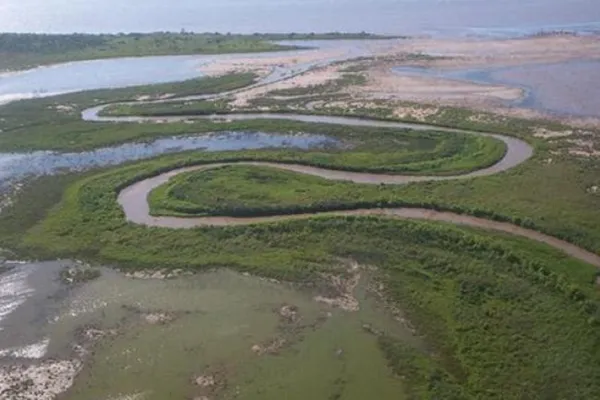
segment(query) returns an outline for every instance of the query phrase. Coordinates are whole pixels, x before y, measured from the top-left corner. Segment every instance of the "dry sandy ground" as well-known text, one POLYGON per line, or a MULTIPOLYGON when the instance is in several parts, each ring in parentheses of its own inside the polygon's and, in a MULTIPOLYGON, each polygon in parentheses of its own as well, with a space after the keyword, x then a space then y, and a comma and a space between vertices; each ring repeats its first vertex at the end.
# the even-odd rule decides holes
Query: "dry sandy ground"
POLYGON ((79 371, 82 365, 80 361, 75 360, 71 361, 46 361, 37 365, 18 365, 4 366, 0 368, 0 398, 8 400, 51 400, 71 386, 75 377, 79 371))
MULTIPOLYGON (((556 62, 577 59, 600 59, 600 36, 574 36, 566 35, 502 40, 450 39, 420 39, 373 41, 362 47, 369 53, 365 56, 382 57, 392 57, 402 54, 417 54, 421 53, 451 58, 434 61, 434 65, 453 67, 503 65, 501 66, 556 62)), ((209 75, 220 75, 236 70, 268 70, 279 65, 292 65, 329 59, 345 55, 349 51, 340 45, 340 49, 317 49, 288 55, 281 53, 275 53, 253 57, 241 58, 235 57, 217 60, 201 67, 201 71, 209 75)))
POLYGON ((484 41, 473 39, 451 40, 429 39, 418 39, 398 42, 393 51, 397 52, 420 53, 452 57, 452 60, 435 61, 437 66, 483 66, 498 65, 502 66, 557 62, 576 59, 600 59, 600 36, 584 36, 560 35, 551 36, 489 41, 484 41))
MULTIPOLYGON (((370 60, 359 63, 366 68, 363 72, 368 81, 363 85, 346 88, 344 92, 351 95, 353 101, 370 101, 378 99, 416 102, 434 106, 446 105, 472 108, 514 117, 529 118, 548 118, 548 114, 535 110, 506 106, 506 101, 519 100, 524 94, 520 88, 475 83, 437 78, 398 75, 390 70, 392 66, 405 65, 419 65, 438 68, 495 67, 559 62, 569 60, 600 59, 600 36, 574 36, 566 35, 502 40, 484 41, 473 39, 418 39, 383 41, 374 41, 365 46, 370 60), (405 55, 420 53, 448 57, 428 60, 409 58, 405 55)), ((342 47, 338 50, 315 50, 289 55, 276 54, 246 59, 236 58, 221 60, 203 67, 203 72, 211 75, 219 75, 235 71, 254 71, 264 76, 278 66, 292 67, 304 63, 323 61, 348 54, 348 49, 342 47)), ((340 65, 316 68, 297 76, 281 81, 239 92, 231 104, 236 107, 246 107, 252 99, 259 98, 274 90, 308 87, 323 84, 339 78, 346 67, 358 64, 351 61, 340 65)), ((591 117, 569 117, 567 122, 580 127, 600 127, 600 119, 591 117)), ((397 114, 401 115, 405 111, 399 110, 397 114)))
MULTIPOLYGON (((329 66, 327 67, 317 68, 296 76, 270 84, 262 86, 258 86, 241 92, 236 94, 234 99, 231 104, 236 107, 243 107, 248 106, 250 101, 257 98, 262 97, 273 91, 285 89, 303 88, 313 86, 325 84, 340 77, 341 75, 340 66, 329 66)), ((274 98, 278 98, 276 95, 274 98)))
POLYGON ((242 72, 254 72, 262 76, 267 75, 271 71, 278 66, 292 66, 300 64, 322 61, 343 56, 346 52, 342 49, 334 50, 329 49, 327 50, 309 50, 292 54, 276 53, 252 56, 244 58, 235 57, 218 59, 200 67, 200 71, 209 76, 215 76, 224 75, 235 71, 242 72))
POLYGON ((523 91, 518 88, 512 88, 499 85, 483 85, 455 80, 409 76, 400 76, 392 71, 386 66, 379 66, 368 71, 367 75, 368 79, 363 91, 359 88, 354 88, 353 93, 357 94, 364 93, 368 98, 377 99, 391 99, 439 104, 469 104, 479 102, 484 102, 492 104, 497 101, 518 100, 523 96, 523 91))

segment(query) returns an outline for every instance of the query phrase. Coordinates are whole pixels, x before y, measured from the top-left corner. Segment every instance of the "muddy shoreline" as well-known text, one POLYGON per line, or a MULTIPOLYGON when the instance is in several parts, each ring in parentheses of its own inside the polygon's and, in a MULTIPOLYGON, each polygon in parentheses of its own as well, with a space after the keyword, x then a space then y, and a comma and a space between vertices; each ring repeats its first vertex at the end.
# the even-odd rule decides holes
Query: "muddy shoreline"
POLYGON ((202 71, 208 75, 221 75, 239 70, 257 72, 261 76, 283 66, 293 69, 309 60, 314 65, 297 76, 270 81, 258 88, 248 88, 239 92, 232 105, 244 105, 274 90, 309 87, 333 80, 342 76, 341 67, 332 65, 333 59, 342 60, 342 67, 357 62, 350 55, 367 58, 365 73, 368 82, 351 91, 354 98, 366 101, 374 99, 411 101, 428 105, 468 107, 523 118, 550 118, 583 126, 600 126, 600 115, 592 105, 585 108, 585 112, 575 113, 571 104, 591 97, 595 101, 593 88, 597 80, 594 68, 581 68, 574 64, 581 62, 598 62, 600 58, 600 35, 563 34, 501 39, 453 38, 411 38, 403 40, 367 41, 352 52, 346 47, 346 53, 327 48, 313 50, 302 59, 284 55, 276 58, 224 60, 218 60, 202 71), (413 66, 442 71, 513 69, 511 73, 494 81, 478 82, 441 77, 405 75, 392 72, 393 67, 413 66), (534 88, 543 95, 544 101, 534 103, 517 101, 525 99, 524 87, 534 88), (561 103, 554 100, 556 96, 568 98, 561 103), (577 88, 582 88, 589 94, 584 96, 577 88), (551 70, 548 74, 543 73, 546 66, 551 70))
MULTIPOLYGON (((332 265, 321 284, 289 283, 238 273, 225 269, 192 273, 171 271, 167 274, 152 272, 128 274, 103 267, 102 277, 78 284, 65 294, 60 286, 50 287, 33 296, 45 300, 48 306, 37 311, 35 321, 25 321, 31 315, 25 309, 40 305, 32 296, 3 328, 18 332, 15 318, 27 323, 28 332, 45 337, 35 348, 26 337, 12 341, 0 340, 0 397, 17 400, 85 399, 172 398, 220 398, 221 394, 232 390, 230 385, 244 382, 243 376, 255 373, 257 367, 282 359, 296 360, 298 347, 315 335, 320 339, 332 330, 357 340, 371 340, 361 327, 365 323, 384 331, 402 336, 411 342, 418 342, 418 337, 402 326, 396 326, 392 315, 365 292, 371 284, 367 269, 353 267, 354 278, 345 281, 344 274, 349 267, 340 260, 340 265, 332 265)), ((16 269, 33 267, 38 278, 54 283, 61 266, 59 262, 27 264, 16 269)), ((335 351, 326 356, 329 363, 337 363, 349 343, 334 338, 335 351)), ((387 368, 384 358, 378 355, 381 372, 387 368)), ((387 377, 387 385, 393 384, 393 377, 387 377)), ((65 261, 67 265, 76 266, 81 264, 65 261)), ((310 361, 301 359, 294 362, 302 364, 310 361)))

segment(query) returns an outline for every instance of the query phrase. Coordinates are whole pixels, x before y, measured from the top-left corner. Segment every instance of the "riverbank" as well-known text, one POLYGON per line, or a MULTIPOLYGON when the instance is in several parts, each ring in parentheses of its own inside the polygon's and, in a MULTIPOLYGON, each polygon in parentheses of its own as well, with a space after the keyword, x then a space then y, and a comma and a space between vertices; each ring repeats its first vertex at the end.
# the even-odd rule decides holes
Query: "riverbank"
MULTIPOLYGON (((577 357, 577 364, 566 363, 582 373, 593 370, 594 360, 580 357, 588 352, 591 338, 595 336, 593 315, 597 292, 594 280, 597 269, 591 265, 576 261, 547 246, 510 235, 492 234, 484 230, 454 227, 443 223, 422 223, 375 216, 326 216, 253 225, 186 229, 149 228, 124 222, 123 212, 116 202, 115 187, 124 187, 131 179, 133 168, 98 175, 69 189, 64 200, 43 223, 30 231, 26 240, 29 246, 44 248, 54 254, 81 254, 118 264, 129 271, 142 270, 158 265, 168 266, 169 271, 184 268, 201 270, 219 265, 280 280, 314 281, 340 257, 344 256, 379 269, 383 275, 381 291, 407 314, 406 318, 439 356, 426 357, 444 376, 450 386, 435 390, 475 390, 460 384, 456 372, 456 365, 477 376, 498 375, 475 361, 481 354, 480 349, 462 354, 459 360, 447 345, 450 340, 460 339, 459 345, 466 350, 473 341, 489 343, 485 348, 487 359, 506 360, 506 343, 513 343, 516 332, 523 332, 522 325, 502 323, 512 309, 528 321, 545 322, 542 330, 555 329, 554 334, 542 341, 524 336, 527 346, 548 346, 548 339, 553 341, 553 355, 568 359, 577 357), (471 335, 465 337, 453 330, 456 306, 473 316, 457 321, 470 327, 471 335), (576 355, 572 354, 574 343, 564 337, 567 325, 570 333, 578 337, 576 355), (493 318, 484 314, 492 302, 498 308, 498 301, 503 302, 493 318), (495 292, 480 294, 477 282, 484 282, 495 292), (422 299, 424 295, 433 302, 423 311, 422 299), (473 329, 483 319, 489 322, 485 328, 473 329), (455 286, 460 284, 464 289, 459 292, 455 286), (571 323, 563 326, 566 317, 571 323)), ((517 362, 509 367, 539 378, 539 368, 532 368, 519 357, 517 362)), ((434 390, 414 377, 407 382, 420 390, 434 390)), ((279 349, 278 341, 268 341, 255 349, 279 349)), ((596 389, 589 386, 590 375, 578 375, 593 393, 596 389)), ((493 387, 484 379, 480 384, 488 390, 493 387)), ((560 390, 570 392, 569 385, 561 385, 560 390)), ((506 386, 496 387, 506 395, 506 386)), ((536 353, 541 357, 545 350, 541 348, 536 353)), ((564 362, 556 373, 564 372, 564 362)), ((301 342, 308 346, 309 338, 301 342)))
MULTIPOLYGON (((591 114, 569 113, 572 102, 581 102, 585 97, 577 97, 578 88, 587 88, 595 82, 593 73, 570 73, 570 68, 575 71, 579 62, 600 61, 600 39, 597 35, 581 36, 566 34, 528 37, 511 39, 438 39, 416 38, 398 41, 366 42, 361 51, 355 53, 355 61, 347 58, 331 66, 313 62, 319 53, 315 51, 311 60, 316 68, 290 78, 238 93, 230 104, 236 108, 259 102, 261 98, 269 98, 274 102, 287 103, 301 99, 303 92, 314 94, 323 93, 323 89, 350 72, 364 76, 363 82, 329 93, 330 103, 338 108, 348 108, 350 103, 367 108, 372 102, 386 101, 399 110, 397 114, 420 118, 421 111, 403 107, 402 102, 412 102, 431 107, 463 107, 517 118, 536 119, 549 119, 582 127, 600 127, 600 115, 596 115, 593 107, 583 108, 591 114), (510 67, 515 70, 556 65, 560 67, 560 77, 569 76, 572 82, 564 83, 552 75, 545 76, 525 72, 506 82, 485 82, 443 77, 444 73, 452 73, 480 69, 491 70, 510 67), (391 69, 402 66, 419 67, 439 72, 438 76, 395 73, 391 69), (535 107, 528 103, 519 104, 528 94, 528 88, 539 91, 543 106, 535 107), (562 108, 556 98, 565 97, 562 108), (279 96, 284 91, 290 92, 288 96, 279 96), (546 101, 550 105, 544 108, 546 101)), ((262 71, 280 65, 295 66, 303 63, 290 56, 269 61, 263 59, 258 66, 253 60, 220 61, 204 72, 211 74, 232 72, 237 69, 262 71)), ((322 52, 321 60, 335 55, 322 52)), ((316 98, 308 107, 319 107, 316 98)), ((594 96, 593 89, 588 96, 594 96)))
MULTIPOLYGON (((1 110, 5 144, 75 149, 186 133, 168 144, 208 140, 228 151, 181 151, 140 162, 85 172, 44 176, 29 181, 9 196, 0 215, 0 247, 15 250, 9 255, 43 259, 75 258, 98 263, 91 281, 62 283, 73 271, 31 263, 5 270, 0 280, 18 286, 24 300, 0 325, 0 390, 15 398, 35 396, 53 378, 46 395, 57 393, 69 400, 96 398, 160 400, 166 397, 276 399, 293 392, 300 398, 380 399, 427 398, 535 398, 549 389, 555 396, 594 398, 600 393, 596 349, 600 317, 598 282, 600 259, 598 173, 600 166, 595 156, 574 155, 571 141, 587 139, 595 146, 594 132, 550 122, 510 119, 466 109, 373 99, 365 106, 358 88, 369 83, 368 65, 395 60, 369 58, 319 67, 334 77, 311 86, 302 69, 297 77, 305 86, 285 86, 238 104, 239 96, 274 82, 263 81, 221 92, 178 97, 153 87, 84 93, 12 104, 1 110), (153 217, 146 196, 166 182, 191 201, 188 213, 172 207, 176 198, 165 192, 166 208, 153 217), (233 149, 237 135, 248 139, 246 145, 269 145, 262 137, 273 137, 277 148, 233 149), (185 171, 187 187, 168 179, 185 171), (239 177, 223 173, 227 168, 244 172, 239 177)), ((407 63, 433 62, 440 56, 411 53, 400 56, 407 63)), ((317 57, 283 70, 287 73, 320 63, 317 57)), ((142 143, 130 143, 137 158, 142 143)))
POLYGON ((250 35, 213 33, 171 32, 104 34, 31 34, 0 33, 0 71, 8 71, 21 70, 46 65, 76 61, 126 57, 204 54, 253 53, 273 51, 292 50, 300 47, 279 45, 273 42, 285 40, 366 40, 394 38, 396 36, 387 36, 364 33, 270 34, 254 34, 250 35))

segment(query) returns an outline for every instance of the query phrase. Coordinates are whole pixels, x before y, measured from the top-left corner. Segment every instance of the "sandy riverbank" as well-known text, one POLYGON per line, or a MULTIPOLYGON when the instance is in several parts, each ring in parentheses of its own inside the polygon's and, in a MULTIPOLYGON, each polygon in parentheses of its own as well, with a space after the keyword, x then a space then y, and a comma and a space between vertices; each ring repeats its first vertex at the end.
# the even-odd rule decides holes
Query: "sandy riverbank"
MULTIPOLYGON (((318 66, 295 76, 239 92, 234 97, 232 105, 236 107, 245 107, 255 99, 267 96, 270 92, 285 89, 295 89, 323 85, 341 78, 350 67, 360 67, 360 73, 366 78, 364 84, 344 87, 339 92, 351 95, 353 101, 365 101, 380 100, 404 102, 408 101, 434 106, 458 106, 523 118, 553 118, 583 127, 600 127, 600 116, 558 115, 525 105, 515 105, 526 96, 523 85, 489 84, 453 79, 397 74, 390 69, 396 66, 420 66, 444 70, 456 70, 478 68, 489 69, 516 66, 532 66, 542 64, 552 64, 582 60, 600 60, 600 36, 557 35, 553 36, 495 40, 459 39, 415 39, 366 42, 359 50, 365 59, 361 61, 352 60, 324 67, 318 66), (429 55, 421 58, 415 55, 429 55)), ((276 67, 284 66, 293 70, 295 66, 324 63, 328 60, 356 56, 357 52, 351 52, 341 44, 339 49, 319 49, 291 55, 276 55, 258 58, 222 60, 203 67, 203 72, 211 75, 228 73, 234 71, 253 71, 264 77, 276 67)), ((543 89, 542 93, 550 106, 561 107, 553 97, 564 97, 564 104, 582 101, 576 95, 582 91, 576 88, 594 88, 595 76, 588 76, 584 73, 570 74, 567 67, 558 74, 550 74, 545 78, 538 73, 525 71, 520 78, 537 90, 543 89)))

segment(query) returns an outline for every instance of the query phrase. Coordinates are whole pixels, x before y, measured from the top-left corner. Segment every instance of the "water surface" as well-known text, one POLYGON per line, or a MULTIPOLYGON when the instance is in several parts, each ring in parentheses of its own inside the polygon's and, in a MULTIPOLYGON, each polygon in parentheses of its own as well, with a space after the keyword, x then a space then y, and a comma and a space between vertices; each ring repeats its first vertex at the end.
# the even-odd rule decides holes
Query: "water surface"
POLYGON ((488 68, 460 69, 431 69, 419 67, 397 67, 393 69, 398 74, 461 80, 484 84, 499 84, 523 89, 525 96, 519 100, 506 102, 506 105, 524 107, 559 115, 589 116, 600 117, 600 60, 576 60, 567 62, 488 68))
POLYGON ((85 90, 113 88, 180 81, 195 78, 201 76, 199 69, 200 65, 207 62, 206 58, 195 56, 162 56, 156 57, 126 58, 72 62, 37 68, 19 72, 0 74, 0 104, 16 99, 46 96, 85 90))
MULTIPOLYGON (((0 105, 15 100, 50 96, 88 90, 121 88, 134 86, 183 81, 203 76, 200 70, 202 66, 219 60, 240 59, 254 59, 278 57, 283 53, 287 56, 300 55, 308 50, 289 50, 285 52, 245 53, 202 55, 133 57, 68 62, 21 71, 0 73, 0 105)), ((298 63, 292 66, 276 65, 270 73, 262 79, 260 83, 270 83, 307 70, 314 67, 326 65, 332 62, 369 55, 372 50, 369 46, 374 41, 346 40, 325 40, 321 41, 280 41, 282 45, 315 49, 335 49, 338 55, 325 57, 314 61, 298 63)))
POLYGON ((69 288, 56 281, 62 266, 74 263, 66 261, 22 265, 4 276, 31 291, 16 312, 0 324, 6 329, 0 337, 0 369, 4 363, 31 363, 35 360, 83 360, 85 365, 64 399, 124 399, 143 392, 145 400, 190 399, 218 392, 218 398, 273 399, 304 399, 307 392, 314 398, 325 399, 340 389, 339 382, 344 382, 344 399, 361 400, 370 394, 381 400, 402 398, 403 382, 392 374, 378 348, 376 335, 363 328, 366 323, 376 332, 384 332, 418 348, 422 346, 420 340, 367 292, 372 280, 371 273, 363 271, 353 295, 360 304, 359 311, 346 311, 315 301, 318 289, 301 287, 222 270, 167 279, 133 279, 111 269, 102 269, 102 276, 92 282, 69 288), (215 376, 216 386, 205 389, 193 383, 199 375, 215 376), (281 313, 284 306, 293 307, 294 315, 291 319, 281 313))
POLYGON ((179 136, 159 139, 145 143, 127 143, 117 146, 102 148, 93 151, 73 153, 63 153, 44 151, 39 151, 28 153, 0 153, 0 186, 4 182, 15 181, 30 176, 36 176, 53 174, 62 171, 81 171, 97 167, 116 165, 126 162, 154 157, 161 154, 191 150, 216 151, 270 148, 268 147, 287 148, 292 147, 306 149, 312 147, 334 143, 334 140, 323 135, 301 134, 270 134, 258 132, 222 132, 195 136, 179 136))

